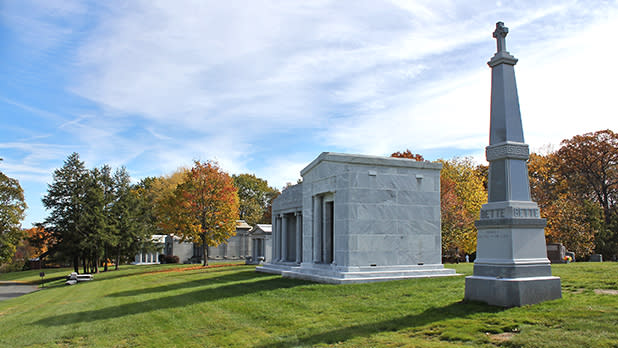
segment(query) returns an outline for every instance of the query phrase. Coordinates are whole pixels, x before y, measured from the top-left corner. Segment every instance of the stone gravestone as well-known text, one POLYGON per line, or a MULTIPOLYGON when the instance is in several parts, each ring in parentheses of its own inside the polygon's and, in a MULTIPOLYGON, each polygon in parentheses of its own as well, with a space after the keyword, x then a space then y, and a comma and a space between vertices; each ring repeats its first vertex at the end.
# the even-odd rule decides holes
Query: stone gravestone
POLYGON ((548 243, 546 247, 547 251, 547 256, 551 263, 565 263, 566 249, 561 243, 548 243))
POLYGON ((561 298, 560 278, 552 276, 550 263, 547 257, 544 230, 547 221, 541 218, 537 204, 531 201, 528 174, 526 162, 529 157, 529 147, 524 141, 514 69, 517 59, 507 51, 505 39, 509 30, 499 21, 492 36, 497 39, 497 52, 488 63, 492 70, 491 113, 490 118, 490 141, 485 153, 489 164, 488 203, 482 206, 479 220, 475 224, 478 230, 477 241, 477 257, 474 263, 474 271, 472 276, 466 277, 465 296, 467 300, 481 301, 493 305, 509 307, 538 303, 543 301, 561 298))

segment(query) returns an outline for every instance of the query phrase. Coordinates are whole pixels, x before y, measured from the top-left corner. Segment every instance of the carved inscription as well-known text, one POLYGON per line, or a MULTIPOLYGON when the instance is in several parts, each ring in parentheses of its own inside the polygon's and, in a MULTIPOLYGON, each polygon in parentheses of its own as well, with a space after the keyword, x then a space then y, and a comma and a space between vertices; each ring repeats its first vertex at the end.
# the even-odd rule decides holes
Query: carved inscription
POLYGON ((491 230, 487 230, 482 233, 478 233, 478 239, 482 239, 491 240, 495 239, 500 240, 507 239, 508 237, 503 231, 491 230))
POLYGON ((513 208, 513 217, 518 218, 540 218, 539 209, 521 208, 513 208))
POLYGON ((505 216, 505 209, 485 209, 480 212, 481 219, 487 219, 504 218, 505 216))

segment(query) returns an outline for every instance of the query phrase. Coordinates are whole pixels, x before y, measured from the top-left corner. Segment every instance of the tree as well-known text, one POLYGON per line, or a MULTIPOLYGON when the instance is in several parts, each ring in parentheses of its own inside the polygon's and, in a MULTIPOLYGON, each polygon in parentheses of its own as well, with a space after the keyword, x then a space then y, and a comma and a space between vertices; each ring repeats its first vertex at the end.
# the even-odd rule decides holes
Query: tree
POLYGON ((442 248, 445 255, 454 250, 457 255, 461 252, 468 254, 473 253, 476 249, 476 228, 473 222, 479 218, 481 205, 487 202, 487 192, 483 183, 483 174, 473 162, 471 158, 456 158, 449 160, 439 160, 443 165, 441 173, 441 213, 442 235, 442 248))
POLYGON ((24 230, 25 236, 27 238, 29 246, 32 248, 32 255, 36 256, 40 256, 45 253, 57 243, 53 234, 51 231, 47 230, 40 224, 36 224, 35 227, 29 228, 31 229, 24 230))
POLYGON ((239 202, 239 218, 246 221, 250 225, 254 225, 263 221, 265 215, 267 215, 267 209, 272 198, 278 191, 273 188, 268 186, 268 181, 257 177, 253 174, 241 174, 232 176, 235 186, 238 190, 239 202))
POLYGON ((581 195, 595 200, 602 207, 606 223, 610 224, 612 215, 616 213, 618 197, 618 134, 608 130, 604 130, 591 133, 586 133, 561 142, 562 146, 557 154, 559 169, 562 175, 569 179, 581 195))
POLYGON ((181 168, 170 175, 166 176, 151 178, 147 178, 141 181, 136 189, 136 192, 141 203, 146 222, 155 230, 163 234, 177 234, 179 229, 183 227, 178 225, 178 215, 179 207, 176 203, 175 191, 178 185, 185 181, 188 170, 184 168, 181 168))
POLYGON ((223 172, 215 162, 209 162, 203 163, 197 160, 186 176, 185 182, 177 186, 174 197, 176 208, 176 223, 178 227, 185 227, 180 229, 183 239, 188 239, 197 244, 201 244, 203 249, 204 266, 208 265, 208 258, 207 247, 219 245, 235 234, 239 202, 237 191, 232 179, 227 173, 223 172))
POLYGON ((23 190, 16 179, 10 178, 0 171, 0 263, 9 261, 15 252, 17 244, 22 237, 21 228, 21 222, 24 218, 24 214, 27 207, 24 197, 23 190))
POLYGON ((557 151, 558 170, 569 182, 572 187, 580 195, 598 203, 603 211, 603 217, 607 226, 611 225, 614 216, 617 212, 618 192, 618 134, 608 129, 576 136, 561 142, 562 147, 557 151))
POLYGON ((392 153, 390 157, 412 159, 420 162, 424 161, 424 159, 422 155, 418 154, 414 154, 408 149, 407 149, 403 152, 398 152, 392 153))
POLYGON ((140 186, 134 186, 130 184, 130 176, 123 166, 115 172, 113 177, 114 197, 113 205, 110 210, 111 218, 113 222, 112 229, 115 252, 116 258, 115 267, 117 270, 122 256, 128 257, 136 254, 140 249, 149 247, 151 242, 149 227, 153 225, 150 205, 139 196, 142 192, 140 186))
POLYGON ((597 231, 598 221, 594 216, 599 216, 599 212, 594 213, 594 205, 574 193, 567 179, 559 173, 557 161, 557 154, 554 152, 547 155, 531 154, 528 163, 530 186, 532 200, 538 203, 541 212, 541 216, 547 219, 547 225, 545 229, 545 235, 548 242, 558 242, 564 244, 567 249, 573 251, 578 258, 588 256, 594 250, 594 238, 597 231))
POLYGON ((48 185, 48 191, 42 200, 46 209, 50 210, 50 214, 45 220, 45 228, 51 227, 58 242, 58 248, 66 255, 71 258, 75 272, 78 272, 79 263, 79 259, 81 252, 81 242, 86 235, 82 228, 82 220, 81 216, 84 212, 85 192, 86 183, 85 182, 88 172, 84 164, 80 159, 78 153, 72 153, 64 163, 63 167, 54 171, 52 184, 48 185))

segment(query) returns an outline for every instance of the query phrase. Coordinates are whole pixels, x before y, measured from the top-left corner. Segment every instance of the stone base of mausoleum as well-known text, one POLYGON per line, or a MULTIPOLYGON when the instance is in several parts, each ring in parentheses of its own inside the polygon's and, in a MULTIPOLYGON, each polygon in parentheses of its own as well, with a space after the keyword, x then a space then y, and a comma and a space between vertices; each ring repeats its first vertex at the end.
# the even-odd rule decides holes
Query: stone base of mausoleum
POLYGON ((561 283, 559 277, 549 276, 526 277, 514 278, 502 278, 478 276, 467 276, 465 282, 465 299, 475 301, 483 302, 492 305, 506 307, 513 307, 539 303, 544 301, 557 299, 561 299, 561 283))
POLYGON ((452 276, 458 275, 455 270, 445 268, 442 264, 399 266, 369 267, 345 267, 328 264, 322 264, 304 263, 300 265, 294 264, 279 264, 267 263, 261 266, 256 267, 256 271, 267 273, 278 274, 288 278, 300 279, 323 283, 337 284, 350 283, 360 283, 395 280, 413 278, 452 276))

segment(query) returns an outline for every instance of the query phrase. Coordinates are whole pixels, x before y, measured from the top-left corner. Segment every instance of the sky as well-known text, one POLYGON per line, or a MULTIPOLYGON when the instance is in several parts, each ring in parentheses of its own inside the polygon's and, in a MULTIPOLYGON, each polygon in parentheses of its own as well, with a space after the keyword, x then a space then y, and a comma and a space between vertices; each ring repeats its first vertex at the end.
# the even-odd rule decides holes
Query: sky
POLYGON ((155 1, 0 0, 0 159, 0 171, 20 181, 29 207, 23 227, 43 221, 48 214, 41 202, 57 168, 75 151, 90 169, 108 164, 115 168, 125 166, 133 179, 170 174, 180 167, 190 167, 194 160, 215 160, 230 174, 253 173, 277 189, 300 178, 299 171, 324 151, 387 156, 408 149, 430 160, 469 156, 482 164, 488 143, 491 70, 486 64, 497 49, 492 35, 496 21, 503 21, 509 29, 505 48, 519 60, 515 68, 526 143, 537 153, 558 147, 561 140, 603 129, 618 130, 616 111, 618 69, 612 59, 617 58, 618 1, 398 1, 257 1, 155 1))

